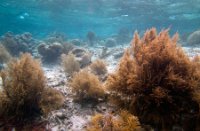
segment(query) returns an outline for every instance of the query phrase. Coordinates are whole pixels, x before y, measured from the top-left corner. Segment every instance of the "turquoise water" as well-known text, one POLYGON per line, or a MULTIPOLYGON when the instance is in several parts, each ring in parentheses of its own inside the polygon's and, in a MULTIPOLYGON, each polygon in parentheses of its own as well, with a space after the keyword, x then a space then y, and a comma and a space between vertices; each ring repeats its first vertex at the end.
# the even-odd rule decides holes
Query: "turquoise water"
POLYGON ((18 34, 19 33, 28 32, 32 33, 36 37, 43 37, 54 31, 58 32, 62 32, 66 34, 69 38, 81 38, 85 37, 88 31, 92 31, 96 33, 98 37, 108 37, 118 33, 120 29, 127 29, 131 32, 137 30, 142 32, 151 27, 155 27, 161 29, 171 27, 171 33, 178 32, 183 35, 189 33, 198 29, 200 29, 200 0, 1 0, 0 5, 0 35, 2 35, 8 31, 11 31, 18 34))

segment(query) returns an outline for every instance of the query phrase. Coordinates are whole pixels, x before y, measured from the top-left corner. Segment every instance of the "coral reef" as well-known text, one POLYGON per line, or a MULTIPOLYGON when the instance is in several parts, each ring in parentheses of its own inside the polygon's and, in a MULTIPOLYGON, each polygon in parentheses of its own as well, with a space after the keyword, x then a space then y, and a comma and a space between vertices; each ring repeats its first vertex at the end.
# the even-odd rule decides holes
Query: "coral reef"
POLYGON ((115 116, 111 114, 104 115, 100 114, 93 116, 86 130, 89 131, 138 131, 142 130, 141 125, 140 127, 140 123, 138 119, 138 118, 132 115, 126 111, 121 111, 118 116, 115 116))
POLYGON ((6 63, 7 62, 11 59, 11 55, 9 53, 3 45, 0 45, 0 64, 6 63))
POLYGON ((188 39, 187 40, 188 45, 199 45, 200 43, 200 30, 199 30, 197 31, 196 31, 189 35, 188 39))
POLYGON ((103 60, 97 59, 96 61, 92 62, 92 65, 91 63, 90 68, 94 74, 99 75, 105 75, 107 72, 107 70, 105 62, 103 60))
POLYGON ((94 45, 96 41, 97 40, 96 35, 94 32, 90 31, 86 34, 88 35, 86 36, 90 46, 94 46, 94 45))
POLYGON ((42 45, 41 43, 38 47, 38 52, 42 57, 43 62, 50 63, 55 62, 59 60, 59 58, 63 52, 63 46, 59 43, 54 43, 49 45, 47 44, 42 43, 42 45))
POLYGON ((153 28, 145 32, 143 38, 139 38, 139 36, 136 32, 132 43, 132 47, 126 51, 123 57, 120 62, 118 70, 113 74, 110 75, 106 83, 106 87, 111 91, 111 94, 115 94, 115 98, 116 98, 122 102, 121 104, 127 108, 137 116, 142 123, 148 124, 152 125, 155 129, 162 130, 172 130, 173 126, 175 125, 185 130, 193 130, 197 125, 187 121, 197 119, 199 112, 199 101, 196 100, 197 96, 195 95, 200 85, 200 78, 199 59, 190 60, 188 56, 185 54, 181 48, 177 46, 178 35, 176 34, 172 39, 168 34, 168 30, 164 30, 157 34, 156 30, 157 29, 153 28), (186 125, 191 128, 186 128, 185 125, 186 125))
POLYGON ((74 72, 78 72, 80 69, 80 65, 78 61, 76 61, 75 56, 72 54, 67 54, 69 55, 62 54, 61 58, 62 64, 61 62, 63 69, 64 67, 64 73, 65 71, 66 75, 72 76, 74 72))
POLYGON ((7 68, 4 69, 1 73, 1 77, 3 82, 3 86, 1 91, 0 92, 0 115, 1 121, 6 122, 10 121, 11 122, 23 122, 28 120, 32 120, 38 116, 42 115, 46 115, 50 111, 59 107, 63 104, 63 99, 61 94, 53 89, 48 88, 46 85, 45 78, 39 62, 33 59, 30 54, 22 54, 19 60, 14 59, 9 63, 7 68))
POLYGON ((90 100, 96 102, 97 102, 104 97, 104 91, 99 80, 98 81, 98 77, 93 74, 88 72, 85 70, 75 73, 70 83, 70 85, 72 88, 72 90, 75 94, 75 100, 80 101, 87 101, 88 104, 88 100, 90 100))
POLYGON ((27 52, 32 53, 32 49, 33 49, 37 42, 35 39, 33 39, 31 34, 29 33, 28 32, 20 35, 15 35, 11 32, 6 33, 3 37, 2 36, 1 42, 4 46, 9 52, 10 54, 14 56, 18 56, 20 53, 24 53, 27 52))

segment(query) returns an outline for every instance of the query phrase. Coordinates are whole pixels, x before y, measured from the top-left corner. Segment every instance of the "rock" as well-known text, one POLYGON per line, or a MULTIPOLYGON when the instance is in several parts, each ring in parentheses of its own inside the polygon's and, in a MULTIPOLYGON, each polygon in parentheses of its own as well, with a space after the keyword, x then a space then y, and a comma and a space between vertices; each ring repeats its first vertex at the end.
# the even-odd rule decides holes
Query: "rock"
POLYGON ((101 105, 99 106, 97 106, 96 111, 100 113, 105 112, 106 112, 107 108, 105 106, 101 105))
POLYGON ((81 57, 81 58, 79 62, 81 68, 86 66, 90 64, 91 63, 91 59, 92 55, 89 53, 85 54, 81 57))
POLYGON ((82 48, 75 48, 70 52, 74 55, 76 56, 74 57, 79 57, 83 56, 86 52, 86 50, 82 48))
POLYGON ((116 40, 112 38, 108 38, 106 41, 105 46, 108 47, 113 47, 117 45, 116 40))
POLYGON ((187 40, 188 45, 196 45, 200 44, 200 30, 199 30, 197 31, 196 31, 189 35, 189 36, 187 40))
POLYGON ((29 43, 32 39, 32 34, 28 32, 25 32, 25 33, 21 35, 21 39, 27 43, 29 43))
POLYGON ((60 131, 66 131, 66 128, 62 126, 62 127, 59 128, 60 131))
POLYGON ((19 53, 23 53, 27 52, 32 53, 32 48, 36 46, 37 42, 37 40, 33 39, 31 34, 27 32, 26 32, 23 34, 14 35, 13 33, 10 32, 6 33, 3 37, 2 35, 1 42, 4 46, 9 52, 11 54, 14 56, 18 56, 21 54, 19 53))
POLYGON ((84 50, 86 49, 80 48, 76 48, 71 51, 71 52, 75 57, 76 59, 79 63, 81 68, 82 68, 90 64, 91 62, 92 54, 88 51, 84 50))
POLYGON ((63 52, 63 47, 60 43, 56 42, 55 43, 48 45, 44 43, 40 44, 38 47, 38 53, 42 56, 42 60, 45 62, 49 63, 57 61, 59 57, 60 57, 63 52))
POLYGON ((63 120, 67 117, 61 112, 58 112, 55 114, 56 116, 57 117, 62 120, 63 120))

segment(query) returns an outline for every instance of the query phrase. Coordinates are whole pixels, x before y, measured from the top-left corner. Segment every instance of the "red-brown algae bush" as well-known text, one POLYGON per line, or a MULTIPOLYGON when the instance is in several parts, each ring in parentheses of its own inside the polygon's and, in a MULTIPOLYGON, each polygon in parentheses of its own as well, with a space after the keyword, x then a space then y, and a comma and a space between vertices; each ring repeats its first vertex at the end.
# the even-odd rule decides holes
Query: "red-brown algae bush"
POLYGON ((101 115, 103 114, 97 114, 91 118, 91 121, 90 121, 86 130, 89 131, 141 131, 142 129, 139 122, 138 118, 132 115, 126 111, 122 111, 118 114, 120 115, 115 116, 111 114, 101 115))
POLYGON ((105 75, 107 72, 106 64, 103 60, 97 59, 96 61, 92 62, 92 65, 91 63, 90 68, 94 74, 99 75, 105 75))
POLYGON ((188 120, 195 120, 199 113, 199 100, 197 100, 199 94, 196 93, 200 86, 200 64, 198 59, 194 60, 190 60, 180 47, 177 46, 178 35, 176 34, 172 39, 168 34, 168 30, 164 30, 157 34, 156 29, 152 28, 153 29, 147 30, 143 38, 139 38, 139 36, 136 32, 132 43, 132 47, 126 51, 123 57, 120 62, 118 70, 113 74, 110 75, 106 83, 107 88, 113 93, 115 94, 117 98, 121 100, 125 103, 129 103, 126 107, 137 116, 142 123, 149 124, 155 128, 161 130, 172 130, 173 126, 177 125, 186 130, 195 130, 195 124, 191 122, 188 122, 188 120))
POLYGON ((48 89, 46 89, 44 93, 42 93, 41 99, 40 101, 41 109, 44 115, 46 115, 51 111, 55 109, 56 109, 60 108, 63 104, 64 102, 64 98, 62 94, 57 90, 50 88, 48 89))
POLYGON ((62 54, 61 59, 62 63, 61 64, 63 68, 66 75, 72 76, 73 74, 74 73, 79 71, 80 69, 80 65, 78 61, 76 60, 74 55, 72 54, 67 54, 69 55, 62 54))
POLYGON ((62 95, 52 89, 46 87, 46 82, 42 68, 40 67, 40 63, 36 60, 33 59, 30 54, 22 54, 19 60, 16 59, 11 61, 8 65, 1 73, 1 77, 3 81, 3 88, 0 92, 0 119, 4 121, 20 121, 31 120, 36 117, 40 115, 47 114, 48 112, 61 106, 63 101, 62 95), (49 101, 51 100, 58 100, 56 101, 51 101, 50 103, 46 103, 43 101, 49 101), (51 96, 47 95, 51 94, 51 96))
POLYGON ((70 83, 70 85, 72 88, 72 90, 75 94, 75 100, 80 101, 92 100, 93 101, 99 101, 99 99, 103 99, 104 97, 104 91, 102 87, 101 83, 98 79, 98 77, 93 74, 88 72, 85 70, 84 70, 77 73, 75 73, 70 83))

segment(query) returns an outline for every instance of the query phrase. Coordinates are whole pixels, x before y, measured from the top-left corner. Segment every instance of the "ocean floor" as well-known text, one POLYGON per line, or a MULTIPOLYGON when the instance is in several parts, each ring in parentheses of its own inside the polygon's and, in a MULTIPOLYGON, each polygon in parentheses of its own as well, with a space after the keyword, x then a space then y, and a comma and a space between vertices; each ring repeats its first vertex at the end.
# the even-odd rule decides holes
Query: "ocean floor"
MULTIPOLYGON (((48 116, 47 121, 49 121, 48 128, 54 131, 83 131, 86 126, 87 128, 87 124, 88 120, 90 120, 91 116, 97 113, 107 113, 115 110, 114 106, 104 102, 100 103, 96 105, 88 104, 80 104, 73 102, 73 97, 72 99, 73 94, 69 86, 68 85, 69 78, 66 77, 64 72, 61 66, 59 65, 54 65, 48 66, 50 65, 46 66, 43 66, 48 85, 53 88, 57 89, 63 93, 65 97, 65 101, 64 105, 61 109, 51 112, 48 116)), ((118 61, 121 59, 119 58, 116 59, 115 54, 119 53, 119 54, 127 47, 116 47, 109 50, 115 50, 114 53, 104 59, 107 63, 108 74, 113 72, 116 69, 118 61)), ((183 48, 188 55, 189 57, 193 57, 196 55, 200 55, 200 48, 183 47, 183 48)), ((89 50, 94 53, 93 54, 92 60, 95 60, 98 56, 101 50, 97 47, 98 48, 90 48, 89 50)))

